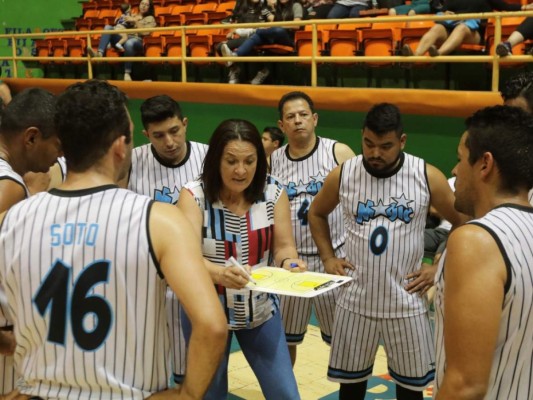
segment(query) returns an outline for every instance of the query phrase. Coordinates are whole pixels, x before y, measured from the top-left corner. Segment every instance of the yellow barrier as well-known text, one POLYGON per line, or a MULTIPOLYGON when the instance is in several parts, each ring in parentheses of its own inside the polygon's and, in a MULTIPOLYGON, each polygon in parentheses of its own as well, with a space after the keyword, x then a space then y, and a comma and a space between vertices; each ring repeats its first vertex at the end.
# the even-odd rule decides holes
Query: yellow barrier
MULTIPOLYGON (((495 43, 501 42, 502 18, 508 17, 533 16, 533 11, 501 12, 449 15, 395 16, 369 18, 313 20, 282 22, 239 24, 232 24, 230 28, 254 28, 280 26, 287 27, 312 25, 312 56, 270 56, 267 60, 278 62, 309 62, 311 67, 311 87, 317 87, 317 64, 330 62, 341 63, 363 63, 384 62, 407 63, 440 63, 444 62, 459 63, 492 63, 492 81, 491 90, 497 93, 499 80, 500 63, 523 62, 533 62, 533 56, 513 56, 502 58, 496 55, 456 56, 441 56, 437 57, 421 56, 408 57, 396 56, 375 57, 365 56, 341 57, 317 56, 317 26, 325 24, 364 24, 380 22, 435 21, 450 20, 481 19, 494 18, 495 33, 494 37, 495 43)), ((89 55, 85 57, 27 57, 17 56, 17 38, 39 38, 81 36, 85 35, 87 40, 87 46, 91 47, 91 35, 109 33, 106 29, 92 31, 71 31, 48 33, 0 35, 0 39, 5 38, 11 39, 12 47, 12 56, 0 56, 0 60, 10 60, 13 64, 14 78, 18 77, 17 61, 87 61, 88 78, 93 78, 92 63, 99 63, 123 61, 141 62, 148 61, 158 61, 162 62, 177 61, 181 63, 181 82, 187 82, 187 63, 197 61, 214 61, 214 57, 191 57, 186 54, 186 46, 182 46, 182 52, 181 57, 115 57, 93 58, 89 55)), ((190 26, 176 26, 141 29, 116 30, 112 33, 159 32, 180 31, 182 43, 186 43, 187 30, 200 31, 206 29, 213 29, 213 25, 192 25, 190 26)), ((260 62, 265 61, 265 57, 216 57, 216 61, 260 62)))
MULTIPOLYGON (((396 104, 403 114, 458 117, 466 117, 481 108, 502 103, 501 95, 495 92, 440 90, 417 90, 362 88, 305 87, 301 89, 313 98, 317 110, 367 112, 374 104, 385 101, 396 104)), ((164 93, 181 102, 236 105, 276 107, 280 98, 286 93, 296 89, 292 86, 266 85, 259 90, 253 85, 234 85, 206 83, 156 82, 136 82, 114 81, 113 83, 126 93, 130 98, 143 99, 164 93)), ((76 81, 71 79, 9 78, 4 80, 15 93, 30 87, 41 87, 57 94, 76 81)))

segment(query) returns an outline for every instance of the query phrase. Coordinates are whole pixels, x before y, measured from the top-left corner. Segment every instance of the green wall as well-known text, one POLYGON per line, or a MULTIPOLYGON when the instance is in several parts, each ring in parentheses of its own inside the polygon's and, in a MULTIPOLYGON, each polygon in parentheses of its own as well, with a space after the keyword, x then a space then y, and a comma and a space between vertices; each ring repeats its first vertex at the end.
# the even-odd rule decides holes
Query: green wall
MULTIPOLYGON (((82 15, 82 9, 81 3, 75 0, 0 0, 0 21, 1 25, 0 32, 2 34, 49 32, 64 31, 61 20, 67 20, 82 15)), ((19 77, 42 77, 42 70, 39 68, 26 68, 22 62, 19 62, 17 67, 19 68, 19 77)), ((26 39, 18 39, 19 52, 18 56, 30 56, 33 48, 33 40, 28 38, 26 39)), ((0 56, 7 56, 12 54, 11 43, 11 39, 3 37, 0 41, 0 56)), ((7 61, 0 61, 2 68, 2 76, 7 77, 11 77, 13 73, 11 62, 7 61)))
MULTIPOLYGON (((428 162, 438 167, 445 175, 450 176, 450 172, 456 161, 456 150, 459 139, 464 131, 464 119, 460 118, 408 115, 404 115, 404 129, 408 136, 406 151, 424 158, 428 162)), ((208 143, 211 134, 219 123, 225 119, 232 118, 239 118, 246 119, 254 123, 260 132, 265 126, 277 124, 278 114, 275 108, 252 106, 218 105, 194 103, 180 103, 185 116, 189 118, 188 131, 188 138, 199 142, 208 143)), ((335 139, 347 144, 358 154, 361 148, 360 130, 364 119, 364 113, 329 111, 317 110, 319 117, 317 130, 318 135, 335 139)), ((139 109, 143 100, 131 99, 129 107, 135 126, 135 146, 148 142, 142 134, 142 126, 139 109)))

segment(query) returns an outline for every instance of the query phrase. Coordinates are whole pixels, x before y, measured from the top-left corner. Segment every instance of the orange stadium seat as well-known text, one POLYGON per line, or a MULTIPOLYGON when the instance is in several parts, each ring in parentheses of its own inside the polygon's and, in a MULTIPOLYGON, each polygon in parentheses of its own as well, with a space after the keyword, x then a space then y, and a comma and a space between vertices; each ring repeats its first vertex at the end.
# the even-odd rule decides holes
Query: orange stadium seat
MULTIPOLYGON (((406 26, 406 22, 381 22, 377 23, 373 23, 371 29, 359 30, 360 54, 366 56, 390 56, 396 54, 400 38, 399 29, 406 26)), ((390 62, 374 62, 372 63, 365 63, 366 66, 371 67, 385 67, 393 64, 390 62)))
MULTIPOLYGON (((298 56, 312 56, 313 53, 312 48, 312 25, 307 25, 304 30, 297 31, 295 34, 295 43, 298 56)), ((316 55, 319 56, 323 55, 326 50, 327 44, 329 40, 329 31, 336 28, 338 24, 325 24, 321 25, 317 25, 317 48, 316 55)), ((310 64, 310 62, 303 62, 303 64, 310 64)))
POLYGON ((181 19, 181 25, 203 25, 207 24, 208 18, 208 11, 214 12, 219 4, 210 2, 208 3, 202 3, 194 5, 193 9, 192 9, 191 13, 185 13, 180 15, 181 19))
POLYGON ((188 13, 191 13, 194 6, 194 4, 183 4, 181 5, 174 5, 172 8, 171 15, 164 16, 164 26, 176 26, 181 25, 182 17, 188 13))

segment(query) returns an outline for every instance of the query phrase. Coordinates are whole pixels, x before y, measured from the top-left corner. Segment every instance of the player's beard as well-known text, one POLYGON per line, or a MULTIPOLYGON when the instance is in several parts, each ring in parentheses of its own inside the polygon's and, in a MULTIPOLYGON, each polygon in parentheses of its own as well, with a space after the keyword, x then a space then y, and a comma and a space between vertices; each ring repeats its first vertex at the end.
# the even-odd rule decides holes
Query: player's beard
MULTIPOLYGON (((382 167, 376 168, 371 165, 369 161, 373 159, 368 160, 364 159, 365 169, 372 175, 378 177, 382 176, 386 176, 395 169, 400 161, 401 156, 402 152, 399 152, 395 160, 391 163, 387 164, 383 163, 382 167)), ((383 161, 382 159, 379 160, 383 161)))

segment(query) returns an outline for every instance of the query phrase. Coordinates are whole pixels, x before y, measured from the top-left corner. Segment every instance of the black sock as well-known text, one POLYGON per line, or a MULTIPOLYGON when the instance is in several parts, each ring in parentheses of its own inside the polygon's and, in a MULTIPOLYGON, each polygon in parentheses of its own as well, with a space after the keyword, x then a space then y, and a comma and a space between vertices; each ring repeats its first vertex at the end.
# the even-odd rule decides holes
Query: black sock
POLYGON ((414 391, 403 387, 397 384, 396 385, 396 394, 397 400, 423 400, 423 392, 421 391, 414 391))
POLYGON ((339 396, 339 400, 364 400, 367 386, 367 380, 357 383, 349 384, 341 383, 340 386, 339 396))

